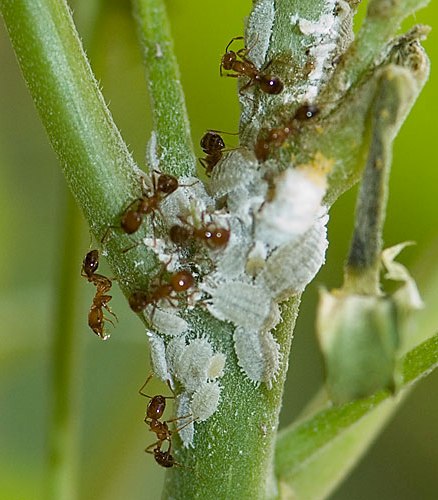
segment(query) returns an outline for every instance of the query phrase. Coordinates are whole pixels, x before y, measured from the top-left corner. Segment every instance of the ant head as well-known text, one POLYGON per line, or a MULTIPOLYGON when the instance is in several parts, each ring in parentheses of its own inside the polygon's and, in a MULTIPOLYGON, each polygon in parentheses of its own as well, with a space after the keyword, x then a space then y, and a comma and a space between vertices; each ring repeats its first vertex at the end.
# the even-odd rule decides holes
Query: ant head
POLYGON ((84 259, 83 264, 83 269, 86 275, 90 276, 96 272, 98 268, 99 262, 99 255, 98 250, 90 250, 92 251, 88 252, 84 259))
POLYGON ((261 75, 256 79, 259 83, 260 89, 264 92, 272 95, 276 95, 282 92, 284 86, 281 80, 277 77, 269 75, 261 75))
POLYGON ((237 56, 236 52, 232 51, 227 51, 223 56, 221 62, 221 67, 225 70, 232 70, 233 68, 233 63, 237 60, 237 56))
POLYGON ((179 186, 177 178, 171 175, 167 174, 160 174, 158 178, 157 185, 157 191, 168 195, 169 194, 173 193, 178 187, 179 186))
POLYGON ((207 153, 210 151, 218 151, 225 148, 225 144, 221 136, 217 132, 207 131, 201 139, 200 144, 201 148, 207 153))

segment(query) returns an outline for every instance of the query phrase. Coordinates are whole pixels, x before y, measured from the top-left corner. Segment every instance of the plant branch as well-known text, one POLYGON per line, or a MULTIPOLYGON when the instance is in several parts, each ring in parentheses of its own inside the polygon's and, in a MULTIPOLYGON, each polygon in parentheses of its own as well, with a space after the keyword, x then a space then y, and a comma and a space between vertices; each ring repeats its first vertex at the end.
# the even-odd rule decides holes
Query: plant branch
POLYGON ((75 323, 75 305, 77 301, 77 272, 76 259, 80 252, 80 217, 77 206, 70 193, 64 189, 65 199, 64 215, 62 219, 62 231, 63 235, 60 256, 59 254, 58 284, 56 291, 55 319, 52 335, 51 375, 50 377, 52 405, 50 424, 48 432, 47 473, 46 484, 48 500, 75 500, 78 496, 77 482, 78 476, 78 439, 79 415, 77 409, 77 390, 79 386, 77 375, 81 373, 79 352, 81 347, 76 334, 75 323))
POLYGON ((297 498, 326 498, 341 481, 362 455, 396 409, 403 402, 413 385, 433 371, 438 365, 438 334, 413 349, 402 358, 403 387, 400 396, 392 397, 390 392, 382 391, 368 398, 359 400, 334 408, 328 407, 304 420, 290 426, 279 433, 276 454, 276 469, 282 484, 282 491, 293 491, 297 498), (314 481, 316 473, 318 480, 314 481))
POLYGON ((166 12, 164 2, 160 0, 132 0, 141 44, 148 88, 153 116, 153 125, 156 136, 156 145, 152 143, 150 156, 157 156, 152 161, 159 162, 160 167, 163 171, 176 175, 193 175, 196 160, 194 156, 190 133, 190 129, 177 61, 174 53, 169 21, 166 12))

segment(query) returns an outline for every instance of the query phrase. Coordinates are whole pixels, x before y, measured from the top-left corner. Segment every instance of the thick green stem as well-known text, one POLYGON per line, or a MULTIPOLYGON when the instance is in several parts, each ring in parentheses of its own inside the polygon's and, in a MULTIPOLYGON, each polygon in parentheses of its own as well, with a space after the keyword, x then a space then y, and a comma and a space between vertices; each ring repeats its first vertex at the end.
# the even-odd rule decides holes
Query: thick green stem
POLYGON ((51 420, 48 437, 48 448, 47 457, 48 461, 46 498, 50 500, 73 500, 78 498, 78 436, 79 414, 77 410, 77 402, 78 376, 81 372, 78 341, 75 328, 75 305, 77 301, 78 267, 75 262, 80 252, 80 216, 76 205, 70 193, 65 191, 66 196, 62 229, 63 236, 58 269, 58 284, 56 288, 55 322, 53 326, 50 382, 51 386, 52 407, 50 412, 51 420))
MULTIPOLYGON (((206 421, 196 425, 194 448, 184 449, 176 436, 174 440, 176 458, 183 466, 171 469, 167 474, 163 498, 183 499, 204 498, 232 499, 237 498, 272 499, 278 496, 277 486, 273 471, 273 457, 284 384, 286 377, 293 330, 297 316, 300 298, 296 297, 284 304, 283 321, 275 333, 276 338, 281 347, 281 366, 275 382, 270 390, 263 384, 256 388, 242 373, 235 356, 232 338, 229 331, 218 330, 218 322, 208 316, 203 331, 227 357, 227 371, 221 382, 223 389, 221 396, 221 403, 216 413, 206 421)), ((198 318, 198 329, 201 318, 198 318)))
POLYGON ((165 9, 164 0, 132 0, 140 38, 152 111, 156 145, 151 144, 151 161, 158 161, 161 170, 177 175, 186 174, 193 174, 195 166, 195 159, 190 134, 190 130, 177 61, 174 53, 169 21, 165 9))
MULTIPOLYGON (((24 76, 52 144, 62 164, 68 182, 96 238, 99 242, 109 225, 117 224, 120 212, 140 193, 139 173, 119 132, 113 121, 90 67, 74 26, 70 11, 66 2, 57 0, 0 0, 0 8, 24 76)), ((125 291, 139 287, 148 281, 148 273, 155 263, 137 248, 127 256, 109 252, 108 259, 117 276, 125 277, 118 282, 125 291)), ((109 239, 108 249, 121 251, 133 241, 120 237, 109 239)))

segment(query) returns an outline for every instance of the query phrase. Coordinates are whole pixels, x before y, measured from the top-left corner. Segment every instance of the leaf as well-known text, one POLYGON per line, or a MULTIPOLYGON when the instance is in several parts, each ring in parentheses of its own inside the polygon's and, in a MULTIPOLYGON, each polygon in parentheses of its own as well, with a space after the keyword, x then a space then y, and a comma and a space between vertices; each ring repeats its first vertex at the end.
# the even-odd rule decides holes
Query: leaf
POLYGON ((438 333, 406 354, 402 359, 402 380, 401 389, 397 396, 392 397, 388 391, 381 391, 368 398, 359 400, 337 407, 328 407, 305 420, 297 423, 282 431, 278 436, 276 452, 276 472, 284 498, 313 499, 326 498, 347 474, 366 450, 371 442, 406 395, 413 384, 433 371, 438 366, 438 333))

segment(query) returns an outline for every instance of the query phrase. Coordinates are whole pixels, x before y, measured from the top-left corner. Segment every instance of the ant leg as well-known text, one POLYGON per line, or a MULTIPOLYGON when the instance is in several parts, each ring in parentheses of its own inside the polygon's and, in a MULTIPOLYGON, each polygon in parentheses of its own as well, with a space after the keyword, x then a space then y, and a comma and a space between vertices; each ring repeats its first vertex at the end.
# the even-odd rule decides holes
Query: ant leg
POLYGON ((138 242, 137 242, 129 247, 128 247, 123 250, 122 249, 122 253, 125 253, 135 248, 141 244, 141 241, 140 241, 138 242))
POLYGON ((221 133, 229 135, 239 135, 239 132, 232 133, 220 130, 210 129, 207 130, 208 132, 221 133))
POLYGON ((109 234, 111 230, 119 229, 119 226, 109 225, 111 226, 108 226, 105 232, 100 241, 100 242, 103 246, 106 242, 108 238, 109 234))
POLYGON ((237 73, 229 73, 225 74, 221 74, 221 76, 229 77, 234 78, 239 78, 241 75, 237 73))
MULTIPOLYGON (((148 395, 143 392, 142 392, 145 387, 149 382, 154 375, 154 374, 155 373, 151 372, 144 383, 138 391, 141 396, 146 397, 150 399, 153 399, 153 397, 148 395)), ((166 399, 174 399, 174 396, 170 397, 166 397, 162 396, 166 399)), ((170 389, 169 380, 168 382, 169 387, 170 389)))
POLYGON ((141 387, 138 392, 139 394, 150 399, 154 398, 153 397, 146 394, 142 392, 145 387, 149 382, 154 375, 154 374, 155 373, 151 372, 144 383, 141 387))
POLYGON ((242 40, 245 38, 242 36, 236 36, 238 37, 233 37, 226 47, 225 52, 228 52, 228 49, 233 42, 237 40, 242 40))
POLYGON ((242 95, 244 95, 244 91, 245 91, 249 88, 254 85, 254 83, 253 79, 251 79, 239 90, 239 94, 242 95))
POLYGON ((157 446, 158 449, 161 450, 161 445, 162 447, 163 441, 161 440, 159 440, 146 447, 144 451, 147 453, 155 454, 154 453, 153 451, 149 451, 151 448, 157 446))

